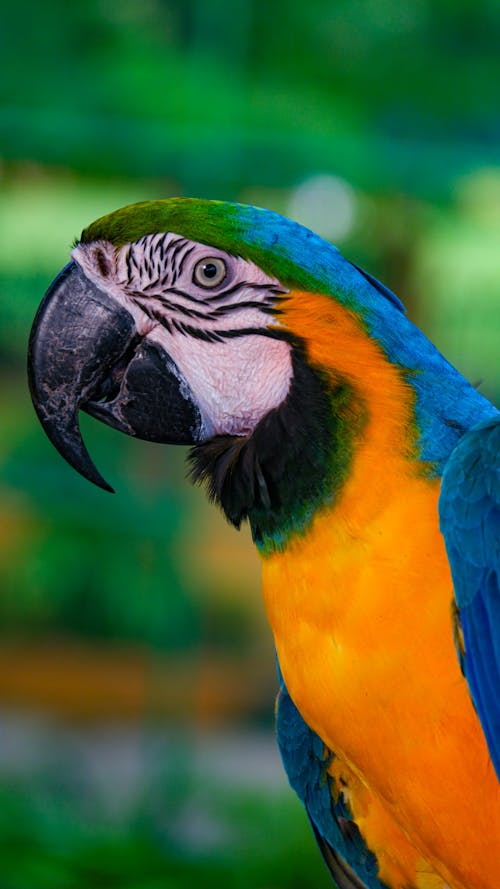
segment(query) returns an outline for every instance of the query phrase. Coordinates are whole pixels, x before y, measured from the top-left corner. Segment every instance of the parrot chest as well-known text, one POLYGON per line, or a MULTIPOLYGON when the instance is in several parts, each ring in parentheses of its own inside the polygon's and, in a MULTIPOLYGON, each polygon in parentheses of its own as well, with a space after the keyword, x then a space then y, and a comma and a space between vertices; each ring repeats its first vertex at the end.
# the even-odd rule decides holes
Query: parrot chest
POLYGON ((453 889, 492 889, 500 884, 500 794, 487 749, 454 649, 451 619, 452 581, 437 518, 437 484, 410 478, 404 491, 391 502, 389 491, 384 507, 361 526, 354 511, 336 509, 317 517, 308 535, 282 553, 263 560, 263 587, 265 604, 275 639, 281 669, 288 691, 305 720, 358 780, 350 802, 354 816, 363 819, 367 845, 384 844, 380 816, 367 817, 366 789, 390 818, 394 818, 422 857, 430 861, 453 889))

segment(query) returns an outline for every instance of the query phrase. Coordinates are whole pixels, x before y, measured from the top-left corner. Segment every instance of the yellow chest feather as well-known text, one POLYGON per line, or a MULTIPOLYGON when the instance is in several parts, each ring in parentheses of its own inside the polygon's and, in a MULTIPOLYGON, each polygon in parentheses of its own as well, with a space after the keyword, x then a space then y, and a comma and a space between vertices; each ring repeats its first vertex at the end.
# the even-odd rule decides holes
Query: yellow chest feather
MULTIPOLYGON (((376 798, 379 811, 364 821, 365 838, 372 847, 395 842, 393 832, 382 826, 379 803, 389 824, 393 819, 410 840, 412 849, 432 863, 453 889, 496 889, 500 884, 500 790, 454 649, 451 619, 452 582, 437 517, 438 484, 400 472, 396 482, 397 497, 388 484, 376 507, 365 502, 361 526, 359 511, 363 493, 348 483, 338 505, 316 517, 309 533, 291 544, 286 552, 265 559, 263 569, 264 596, 285 683, 302 716, 359 781, 350 801, 354 816, 366 816, 366 789, 376 798)), ((401 843, 401 858, 409 857, 405 843, 401 843)))
POLYGON ((303 717, 336 755, 332 767, 343 769, 351 812, 380 865, 380 877, 393 889, 497 889, 500 885, 500 788, 454 647, 451 615, 452 581, 438 518, 439 481, 425 478, 425 467, 418 463, 413 410, 415 393, 397 367, 393 367, 346 309, 318 294, 291 294, 283 312, 284 323, 307 340, 310 360, 331 374, 332 381, 346 379, 367 409, 367 423, 357 441, 348 478, 331 506, 318 512, 306 533, 291 540, 284 552, 267 556, 263 564, 264 599, 287 689, 303 717))

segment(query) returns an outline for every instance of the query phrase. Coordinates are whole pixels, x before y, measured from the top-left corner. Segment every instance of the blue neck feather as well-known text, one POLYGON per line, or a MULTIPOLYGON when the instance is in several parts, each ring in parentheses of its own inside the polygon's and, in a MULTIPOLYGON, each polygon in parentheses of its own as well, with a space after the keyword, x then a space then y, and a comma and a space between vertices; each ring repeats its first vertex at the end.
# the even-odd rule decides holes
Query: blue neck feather
POLYGON ((338 249, 307 229, 279 215, 266 210, 241 205, 236 208, 242 241, 265 269, 277 275, 285 286, 297 287, 330 294, 342 304, 362 317, 368 333, 381 345, 390 362, 406 370, 407 379, 416 392, 416 420, 418 425, 420 458, 430 464, 436 474, 440 476, 451 452, 464 432, 480 421, 496 414, 496 409, 447 361, 424 335, 405 315, 403 305, 390 290, 347 260, 338 249))

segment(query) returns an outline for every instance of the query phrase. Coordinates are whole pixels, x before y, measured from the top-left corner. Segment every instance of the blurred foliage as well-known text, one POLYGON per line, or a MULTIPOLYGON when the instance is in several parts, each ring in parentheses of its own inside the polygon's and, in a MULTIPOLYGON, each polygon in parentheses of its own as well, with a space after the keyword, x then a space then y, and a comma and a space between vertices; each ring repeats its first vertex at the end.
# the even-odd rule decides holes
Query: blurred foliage
POLYGON ((95 813, 79 813, 74 801, 42 781, 32 781, 24 787, 0 785, 0 854, 2 862, 2 889, 106 889, 188 889, 196 885, 234 889, 313 889, 331 884, 311 836, 305 842, 305 816, 298 802, 287 797, 272 798, 240 791, 236 795, 212 786, 212 804, 205 817, 210 818, 212 841, 207 848, 199 847, 174 828, 188 815, 187 802, 180 787, 172 810, 172 789, 164 784, 155 791, 157 812, 152 811, 151 796, 146 806, 131 815, 127 823, 111 824, 95 813), (171 822, 165 823, 165 800, 169 800, 171 822))
POLYGON ((291 185, 308 170, 333 167, 358 185, 383 190, 401 188, 410 192, 447 194, 455 178, 476 166, 496 162, 500 124, 497 113, 498 48, 500 25, 496 1, 402 0, 398 3, 367 0, 316 0, 306 5, 298 0, 276 0, 271 6, 264 0, 128 0, 91 0, 83 5, 54 0, 46 4, 10 5, 3 15, 0 135, 6 158, 33 157, 45 163, 66 165, 83 173, 176 178, 184 190, 214 196, 222 190, 238 190, 252 180, 261 185, 291 185), (20 52, 28 64, 19 65, 20 52))
POLYGON ((3 889, 151 889, 162 887, 186 889, 195 885, 233 889, 310 889, 331 885, 300 802, 287 791, 279 769, 270 781, 259 773, 257 755, 269 749, 270 737, 255 732, 246 740, 245 734, 191 733, 159 730, 152 720, 131 730, 124 723, 85 731, 58 727, 56 721, 31 717, 16 727, 13 716, 0 720, 4 743, 0 751, 0 884, 3 889), (235 748, 245 762, 241 771, 231 751, 235 748), (13 775, 5 777, 9 763, 13 775))

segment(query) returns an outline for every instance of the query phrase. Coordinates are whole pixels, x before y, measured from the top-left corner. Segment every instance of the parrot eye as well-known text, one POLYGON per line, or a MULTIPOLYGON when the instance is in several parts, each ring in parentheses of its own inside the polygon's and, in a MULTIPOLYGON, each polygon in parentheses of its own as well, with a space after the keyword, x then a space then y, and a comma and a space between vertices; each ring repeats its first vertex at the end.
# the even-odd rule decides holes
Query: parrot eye
POLYGON ((227 270, 225 262, 221 259, 217 257, 208 257, 201 260, 195 265, 193 273, 193 282, 205 288, 212 288, 221 284, 227 276, 227 270))

